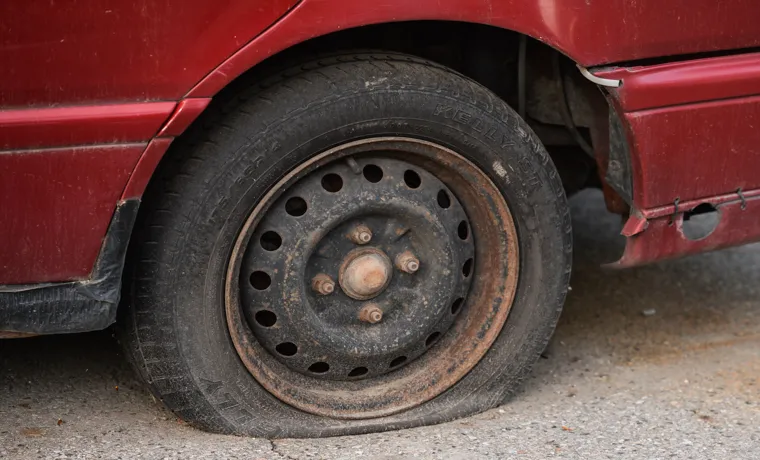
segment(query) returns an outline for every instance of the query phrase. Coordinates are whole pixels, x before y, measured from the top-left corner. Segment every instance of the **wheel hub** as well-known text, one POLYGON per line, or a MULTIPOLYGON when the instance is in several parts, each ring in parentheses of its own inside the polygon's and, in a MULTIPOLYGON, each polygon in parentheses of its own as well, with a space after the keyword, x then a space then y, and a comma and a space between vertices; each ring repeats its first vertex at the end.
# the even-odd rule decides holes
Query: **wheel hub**
POLYGON ((260 243, 249 246, 243 262, 252 276, 242 293, 249 322, 257 339, 278 359, 290 369, 314 377, 333 380, 358 380, 384 374, 410 362, 427 351, 452 325, 456 317, 451 311, 451 304, 466 297, 471 278, 461 267, 474 258, 474 245, 469 233, 467 216, 458 200, 441 181, 421 167, 396 158, 366 156, 324 165, 292 185, 264 216, 253 238, 260 243), (262 245, 273 233, 282 245, 272 252, 262 245), (442 192, 448 196, 447 207, 443 208, 436 198, 442 192), (421 269, 420 260, 436 261, 421 269), (259 277, 266 277, 266 283, 259 283, 259 277))
POLYGON ((275 396, 304 411, 338 418, 364 418, 392 414, 433 398, 462 378, 484 355, 502 329, 515 292, 518 266, 515 226, 502 195, 482 171, 453 151, 428 142, 409 138, 378 138, 351 142, 320 154, 296 168, 271 189, 252 212, 233 249, 225 288, 229 333, 242 361, 257 380, 275 396), (475 247, 477 238, 489 244, 475 247), (488 275, 476 279, 478 270, 488 275))
POLYGON ((382 250, 375 248, 358 248, 348 254, 341 265, 339 278, 340 284, 345 294, 356 300, 366 300, 375 297, 383 291, 391 281, 392 271, 390 260, 382 250))

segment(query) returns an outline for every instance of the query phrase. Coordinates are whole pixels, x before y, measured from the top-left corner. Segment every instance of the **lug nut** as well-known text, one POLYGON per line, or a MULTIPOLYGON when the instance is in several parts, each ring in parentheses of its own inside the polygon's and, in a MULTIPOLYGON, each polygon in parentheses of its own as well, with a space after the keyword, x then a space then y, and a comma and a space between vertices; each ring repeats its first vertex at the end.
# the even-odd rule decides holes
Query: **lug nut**
POLYGON ((395 262, 398 269, 407 273, 413 273, 418 271, 420 264, 419 260, 409 251, 405 251, 397 256, 395 262))
POLYGON ((374 324, 379 322, 382 320, 383 314, 382 310, 375 304, 369 304, 364 307, 360 310, 359 317, 360 320, 366 322, 374 324))
POLYGON ((349 239, 356 244, 363 245, 369 243, 372 238, 372 233, 370 229, 365 225, 357 225, 352 231, 349 235, 349 239))
POLYGON ((312 289, 316 292, 321 295, 328 295, 334 292, 335 287, 335 283, 327 274, 320 273, 313 278, 312 283, 312 289))

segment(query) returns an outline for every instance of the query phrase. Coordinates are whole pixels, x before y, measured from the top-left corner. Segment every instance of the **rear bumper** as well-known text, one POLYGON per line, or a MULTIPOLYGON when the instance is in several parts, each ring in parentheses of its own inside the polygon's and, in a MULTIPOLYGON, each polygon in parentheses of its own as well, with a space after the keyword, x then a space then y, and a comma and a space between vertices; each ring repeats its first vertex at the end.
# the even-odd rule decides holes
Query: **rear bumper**
POLYGON ((595 76, 623 81, 621 87, 608 89, 609 98, 624 129, 630 157, 632 191, 631 198, 631 216, 622 233, 629 238, 624 255, 614 266, 625 267, 753 242, 760 241, 760 52, 647 66, 594 70, 595 76), (685 215, 704 202, 717 209, 718 222, 713 231, 698 239, 690 239, 683 231, 685 215))

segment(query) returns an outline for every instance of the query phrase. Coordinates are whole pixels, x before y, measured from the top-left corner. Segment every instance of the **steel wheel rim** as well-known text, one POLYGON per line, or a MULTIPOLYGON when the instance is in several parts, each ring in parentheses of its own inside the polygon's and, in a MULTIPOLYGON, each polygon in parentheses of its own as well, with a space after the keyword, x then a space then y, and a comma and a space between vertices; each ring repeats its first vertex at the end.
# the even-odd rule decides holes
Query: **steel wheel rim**
POLYGON ((412 408, 437 396, 460 380, 480 361, 495 340, 505 323, 516 289, 519 266, 516 228, 507 204, 496 186, 481 170, 458 154, 442 146, 418 139, 395 137, 379 137, 347 143, 324 152, 301 164, 282 179, 258 202, 242 229, 231 254, 225 286, 225 298, 227 321, 233 343, 244 365, 257 381, 274 396, 292 406, 310 413, 337 418, 358 419, 388 415, 412 408), (403 366, 359 380, 328 380, 292 369, 273 353, 271 344, 263 345, 254 329, 240 285, 247 268, 243 263, 249 246, 256 243, 252 238, 272 207, 295 185, 311 174, 346 157, 363 159, 377 156, 378 151, 390 160, 412 164, 441 181, 451 193, 452 200, 459 200, 469 220, 469 239, 474 241, 474 266, 468 270, 491 276, 470 275, 469 294, 464 306, 447 305, 454 317, 447 329, 441 332, 435 344, 403 366))

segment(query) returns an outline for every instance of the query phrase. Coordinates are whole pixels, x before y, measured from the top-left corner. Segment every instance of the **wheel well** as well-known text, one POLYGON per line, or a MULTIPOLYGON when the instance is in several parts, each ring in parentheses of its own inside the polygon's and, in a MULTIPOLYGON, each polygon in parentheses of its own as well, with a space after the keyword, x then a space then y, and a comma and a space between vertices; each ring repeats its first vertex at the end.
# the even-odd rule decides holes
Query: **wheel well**
MULTIPOLYGON (((223 105, 284 67, 295 64, 317 54, 361 50, 373 50, 399 52, 417 56, 447 66, 485 86, 521 113, 550 153, 561 176, 567 192, 571 194, 583 188, 600 185, 595 160, 579 146, 578 137, 592 145, 591 129, 595 118, 607 120, 608 105, 596 86, 584 79, 575 69, 572 61, 546 44, 517 32, 481 24, 446 21, 410 21, 364 26, 340 31, 306 41, 271 56, 235 79, 214 97, 212 106, 223 105), (558 61, 564 81, 563 92, 560 87, 554 60, 558 61), (568 108, 574 130, 568 129, 567 118, 563 118, 563 105, 568 108), (524 60, 521 67, 521 46, 524 51, 524 60), (521 68, 524 81, 520 82, 521 68)), ((207 110, 198 120, 202 123, 207 113, 214 110, 207 110)))
POLYGON ((363 50, 406 53, 444 65, 483 85, 518 111, 528 123, 549 152, 556 166, 568 196, 586 187, 601 187, 603 180, 598 173, 596 158, 590 151, 596 139, 608 139, 608 104, 600 91, 574 68, 573 61, 546 44, 518 32, 482 24, 448 21, 409 21, 363 26, 340 31, 311 39, 274 54, 237 77, 214 96, 208 107, 173 143, 154 173, 151 181, 158 180, 163 165, 189 142, 200 126, 208 125, 225 112, 225 107, 247 91, 260 86, 273 74, 318 55, 363 50), (604 132, 594 137, 593 128, 604 132))

